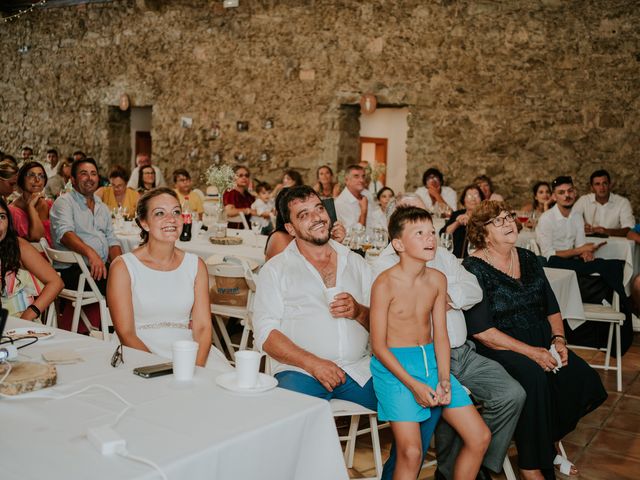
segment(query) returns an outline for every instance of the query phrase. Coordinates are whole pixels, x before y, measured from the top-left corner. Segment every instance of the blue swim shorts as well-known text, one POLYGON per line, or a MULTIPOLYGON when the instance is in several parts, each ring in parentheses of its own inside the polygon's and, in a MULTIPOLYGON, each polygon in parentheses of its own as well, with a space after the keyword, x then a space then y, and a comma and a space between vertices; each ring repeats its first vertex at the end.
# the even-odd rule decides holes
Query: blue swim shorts
MULTIPOLYGON (((378 401, 378 416, 381 421, 399 421, 422 422, 431 417, 430 407, 420 407, 411 391, 374 356, 371 360, 370 366, 373 377, 374 388, 378 401)), ((406 371, 414 378, 428 385, 435 390, 438 383, 438 371, 433 343, 421 346, 411 347, 397 347, 389 349, 406 371)), ((450 374, 451 392, 451 403, 443 408, 454 408, 472 405, 470 398, 462 386, 454 376, 450 374)))

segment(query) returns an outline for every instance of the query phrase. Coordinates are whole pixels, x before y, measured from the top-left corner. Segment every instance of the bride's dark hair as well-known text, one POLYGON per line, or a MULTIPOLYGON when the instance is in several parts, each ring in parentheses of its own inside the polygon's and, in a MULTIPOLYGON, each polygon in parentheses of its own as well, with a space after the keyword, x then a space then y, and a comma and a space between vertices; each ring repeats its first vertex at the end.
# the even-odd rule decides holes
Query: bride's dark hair
POLYGON ((6 216, 7 226, 6 234, 0 242, 0 264, 1 286, 3 292, 5 288, 5 277, 8 272, 12 272, 17 273, 20 267, 20 252, 17 235, 14 228, 10 211, 5 200, 0 195, 0 210, 3 210, 6 216))
POLYGON ((179 202, 179 199, 175 191, 166 187, 159 187, 145 192, 140 198, 137 204, 136 211, 136 216, 135 221, 141 230, 140 234, 141 240, 140 246, 147 243, 149 238, 149 233, 142 227, 141 220, 147 219, 148 211, 148 205, 151 199, 164 194, 167 194, 173 197, 179 202))

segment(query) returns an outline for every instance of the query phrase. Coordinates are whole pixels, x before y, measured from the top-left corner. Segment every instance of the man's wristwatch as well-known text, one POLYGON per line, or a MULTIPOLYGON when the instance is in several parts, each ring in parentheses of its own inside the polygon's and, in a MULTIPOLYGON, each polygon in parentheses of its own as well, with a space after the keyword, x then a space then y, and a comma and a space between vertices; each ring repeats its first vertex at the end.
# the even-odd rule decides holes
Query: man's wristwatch
POLYGON ((41 312, 39 308, 34 304, 30 304, 27 308, 27 309, 31 309, 36 315, 36 317, 40 317, 41 316, 41 312))
POLYGON ((563 335, 559 335, 559 334, 557 335, 553 335, 551 338, 551 344, 553 344, 554 343, 556 339, 560 339, 565 344, 563 345, 567 345, 567 341, 565 336, 563 335))

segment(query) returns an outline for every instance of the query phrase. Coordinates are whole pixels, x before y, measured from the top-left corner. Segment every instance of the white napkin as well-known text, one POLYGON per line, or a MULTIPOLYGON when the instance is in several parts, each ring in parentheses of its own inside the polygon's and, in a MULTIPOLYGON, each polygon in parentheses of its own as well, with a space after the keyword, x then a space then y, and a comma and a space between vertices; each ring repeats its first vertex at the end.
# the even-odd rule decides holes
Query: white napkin
POLYGON ((562 363, 561 358, 555 347, 555 343, 550 347, 549 351, 557 363, 557 367, 553 369, 553 373, 557 373, 562 366, 562 363))

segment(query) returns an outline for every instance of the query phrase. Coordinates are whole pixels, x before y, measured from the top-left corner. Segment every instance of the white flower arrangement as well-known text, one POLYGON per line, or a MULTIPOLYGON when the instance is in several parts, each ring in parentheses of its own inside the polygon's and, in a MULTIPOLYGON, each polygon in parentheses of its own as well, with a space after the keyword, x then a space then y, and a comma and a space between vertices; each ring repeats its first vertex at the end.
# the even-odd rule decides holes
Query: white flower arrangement
POLYGON ((224 164, 222 165, 211 165, 206 171, 204 175, 204 179, 208 185, 214 186, 218 189, 218 193, 221 197, 226 191, 235 187, 235 174, 233 170, 229 165, 224 164))
POLYGON ((376 181, 383 176, 386 172, 386 165, 382 163, 376 162, 371 172, 371 177, 375 183, 375 181, 376 181))

